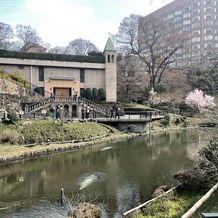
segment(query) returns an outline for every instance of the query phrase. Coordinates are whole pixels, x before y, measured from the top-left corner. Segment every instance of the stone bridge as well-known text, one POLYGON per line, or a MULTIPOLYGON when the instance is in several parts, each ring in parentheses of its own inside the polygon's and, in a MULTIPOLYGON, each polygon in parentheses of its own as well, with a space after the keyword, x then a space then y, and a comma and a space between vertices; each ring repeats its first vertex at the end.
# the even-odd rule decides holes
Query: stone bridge
POLYGON ((125 112, 124 116, 120 116, 119 118, 96 118, 97 122, 102 123, 103 123, 116 127, 120 130, 122 131, 139 132, 146 132, 149 130, 151 130, 151 122, 165 118, 165 117, 161 111, 154 111, 150 110, 152 111, 144 111, 131 113, 129 112, 125 112))

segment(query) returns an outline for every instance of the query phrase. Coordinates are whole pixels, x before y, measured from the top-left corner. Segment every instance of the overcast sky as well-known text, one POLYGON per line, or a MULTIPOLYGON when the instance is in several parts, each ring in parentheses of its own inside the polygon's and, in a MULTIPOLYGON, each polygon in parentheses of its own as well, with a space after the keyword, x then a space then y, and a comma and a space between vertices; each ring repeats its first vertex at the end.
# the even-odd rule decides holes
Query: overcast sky
POLYGON ((0 22, 8 24, 15 28, 16 24, 29 25, 37 31, 39 37, 41 37, 44 42, 50 43, 52 47, 59 46, 66 47, 69 43, 71 41, 78 38, 89 40, 97 46, 101 50, 103 50, 108 37, 108 33, 116 34, 120 23, 124 17, 127 17, 131 14, 138 14, 144 16, 165 5, 173 1, 174 0, 96 0, 0 0, 0 22))

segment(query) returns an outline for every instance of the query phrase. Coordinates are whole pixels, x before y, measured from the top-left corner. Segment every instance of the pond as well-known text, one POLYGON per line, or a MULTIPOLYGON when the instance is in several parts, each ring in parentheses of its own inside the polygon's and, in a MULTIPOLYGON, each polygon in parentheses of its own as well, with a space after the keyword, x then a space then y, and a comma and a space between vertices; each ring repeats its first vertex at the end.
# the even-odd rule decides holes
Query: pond
POLYGON ((188 158, 188 154, 195 150, 198 145, 198 135, 195 131, 177 130, 178 131, 164 132, 157 135, 141 136, 119 142, 99 144, 94 146, 90 149, 80 150, 51 155, 6 165, 0 167, 0 208, 6 208, 0 211, 0 217, 8 218, 11 217, 64 217, 67 213, 66 208, 60 206, 60 191, 63 187, 65 194, 69 200, 80 201, 86 201, 101 205, 103 212, 104 218, 116 218, 121 217, 124 212, 142 203, 151 198, 152 191, 159 186, 166 184, 171 187, 178 183, 173 179, 173 174, 179 170, 188 168, 192 165, 192 161, 188 158))

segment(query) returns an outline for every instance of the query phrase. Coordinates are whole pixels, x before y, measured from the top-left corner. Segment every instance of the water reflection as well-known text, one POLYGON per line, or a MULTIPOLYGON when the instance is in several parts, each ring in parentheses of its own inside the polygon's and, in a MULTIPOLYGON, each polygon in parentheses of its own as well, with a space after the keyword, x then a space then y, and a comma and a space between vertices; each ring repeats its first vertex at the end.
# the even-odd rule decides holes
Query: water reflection
POLYGON ((187 157, 188 141, 193 140, 198 137, 193 133, 185 131, 175 131, 170 133, 164 133, 157 135, 143 136, 121 142, 102 144, 94 146, 92 151, 87 149, 79 151, 75 151, 52 155, 18 163, 0 167, 0 207, 11 207, 11 211, 0 211, 0 217, 37 217, 36 214, 43 213, 45 217, 60 217, 66 214, 66 210, 60 207, 60 189, 64 188, 66 196, 72 196, 72 193, 80 193, 85 196, 86 200, 103 204, 108 210, 103 217, 121 217, 121 214, 135 206, 149 199, 154 189, 160 185, 167 184, 171 186, 176 184, 172 176, 176 171, 190 166, 191 162, 187 157))

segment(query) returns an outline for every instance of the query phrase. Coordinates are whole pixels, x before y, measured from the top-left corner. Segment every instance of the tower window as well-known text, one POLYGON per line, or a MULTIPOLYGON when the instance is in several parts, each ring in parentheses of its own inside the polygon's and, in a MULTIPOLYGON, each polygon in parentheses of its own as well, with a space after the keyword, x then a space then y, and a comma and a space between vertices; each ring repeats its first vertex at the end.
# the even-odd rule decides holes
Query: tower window
POLYGON ((116 62, 114 60, 114 55, 112 55, 112 63, 116 62))

